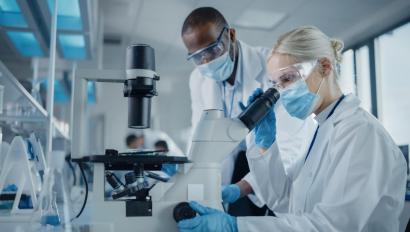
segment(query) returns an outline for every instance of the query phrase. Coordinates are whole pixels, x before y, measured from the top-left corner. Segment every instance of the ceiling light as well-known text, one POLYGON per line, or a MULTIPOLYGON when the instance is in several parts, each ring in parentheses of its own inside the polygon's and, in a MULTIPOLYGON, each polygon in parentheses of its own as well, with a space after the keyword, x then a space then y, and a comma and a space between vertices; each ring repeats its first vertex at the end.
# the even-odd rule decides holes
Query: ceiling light
POLYGON ((7 34, 9 38, 17 49, 22 55, 27 57, 38 56, 42 56, 43 54, 42 50, 40 47, 37 39, 32 32, 14 31, 7 31, 7 34))
POLYGON ((87 58, 86 45, 85 40, 83 35, 73 34, 59 34, 58 39, 59 39, 59 43, 63 54, 63 57, 67 59, 71 59, 82 60, 87 58))
MULTIPOLYGON (((67 30, 82 30, 83 27, 79 3, 79 0, 58 0, 57 13, 58 13, 57 26, 58 29, 67 30)), ((47 1, 49 9, 49 10, 51 14, 53 13, 54 5, 54 1, 56 0, 49 0, 47 1)))
POLYGON ((263 10, 259 10, 249 9, 243 12, 234 23, 234 25, 241 27, 247 28, 258 29, 263 29, 267 30, 272 29, 276 26, 286 17, 286 13, 281 13, 263 10))
POLYGON ((0 26, 15 27, 23 28, 27 28, 28 26, 26 21, 16 0, 0 0, 0 26))

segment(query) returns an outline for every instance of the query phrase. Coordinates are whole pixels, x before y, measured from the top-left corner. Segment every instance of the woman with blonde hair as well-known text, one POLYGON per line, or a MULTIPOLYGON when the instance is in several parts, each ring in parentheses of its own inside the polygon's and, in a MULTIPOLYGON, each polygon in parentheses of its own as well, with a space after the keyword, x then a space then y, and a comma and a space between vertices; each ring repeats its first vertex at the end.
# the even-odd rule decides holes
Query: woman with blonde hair
MULTIPOLYGON (((404 205, 405 185, 407 175, 406 163, 404 157, 390 136, 377 119, 360 107, 360 100, 352 94, 344 95, 337 82, 342 55, 343 43, 335 39, 331 39, 314 26, 302 26, 281 36, 273 48, 268 61, 268 69, 273 86, 281 93, 280 101, 291 116, 304 119, 313 114, 318 125, 306 154, 289 169, 285 170, 275 142, 268 148, 259 146, 255 142, 255 147, 248 149, 247 156, 251 171, 255 177, 257 186, 253 191, 259 198, 264 200, 268 207, 276 213, 277 217, 232 217, 222 212, 205 207, 195 202, 190 205, 201 215, 179 223, 181 231, 215 231, 221 227, 225 231, 394 231, 399 231, 399 217, 404 205), (284 204, 287 210, 282 211, 284 204)), ((276 121, 272 111, 255 129, 253 134, 255 141, 275 137, 276 121)), ((258 89, 250 99, 254 99, 262 92, 258 89)))

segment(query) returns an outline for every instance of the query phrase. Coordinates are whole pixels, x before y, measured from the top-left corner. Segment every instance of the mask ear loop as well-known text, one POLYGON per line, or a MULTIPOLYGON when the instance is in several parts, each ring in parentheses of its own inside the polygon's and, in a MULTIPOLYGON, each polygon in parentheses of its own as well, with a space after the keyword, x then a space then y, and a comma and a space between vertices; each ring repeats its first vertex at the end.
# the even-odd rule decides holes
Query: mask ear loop
MULTIPOLYGON (((233 58, 232 62, 235 63, 236 61, 236 51, 237 53, 235 45, 231 40, 231 34, 229 30, 229 27, 228 29, 228 34, 229 46, 229 50, 231 50, 231 46, 232 46, 233 52, 233 58)), ((229 58, 231 58, 231 55, 229 55, 229 58)))
POLYGON ((231 47, 232 45, 233 50, 233 60, 232 60, 233 62, 234 63, 236 62, 237 54, 237 50, 235 45, 234 47, 234 43, 231 40, 230 29, 228 26, 227 30, 228 34, 228 40, 229 42, 228 49, 227 53, 228 52, 230 59, 231 58, 229 53, 230 53, 231 47))
POLYGON ((322 86, 324 79, 323 77, 322 79, 319 86, 318 91, 317 89, 316 94, 318 94, 322 86))
MULTIPOLYGON (((321 77, 322 79, 319 85, 319 87, 317 91, 316 90, 316 94, 318 94, 322 86, 324 79, 325 78, 321 77)), ((320 59, 319 59, 316 61, 318 65, 319 63, 320 65, 320 59)), ((321 69, 320 73, 322 76, 324 74, 322 70, 321 69)))

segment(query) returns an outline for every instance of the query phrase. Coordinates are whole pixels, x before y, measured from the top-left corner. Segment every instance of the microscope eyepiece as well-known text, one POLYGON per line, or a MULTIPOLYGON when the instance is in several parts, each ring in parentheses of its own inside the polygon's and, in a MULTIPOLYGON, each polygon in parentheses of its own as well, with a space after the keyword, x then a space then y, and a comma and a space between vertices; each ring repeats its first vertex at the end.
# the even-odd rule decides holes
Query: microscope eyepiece
POLYGON ((275 103, 276 103, 280 96, 279 92, 274 88, 269 88, 269 89, 264 92, 264 93, 248 106, 247 107, 238 117, 244 124, 249 130, 252 130, 256 125, 259 121, 265 117, 269 110, 271 110, 275 103))

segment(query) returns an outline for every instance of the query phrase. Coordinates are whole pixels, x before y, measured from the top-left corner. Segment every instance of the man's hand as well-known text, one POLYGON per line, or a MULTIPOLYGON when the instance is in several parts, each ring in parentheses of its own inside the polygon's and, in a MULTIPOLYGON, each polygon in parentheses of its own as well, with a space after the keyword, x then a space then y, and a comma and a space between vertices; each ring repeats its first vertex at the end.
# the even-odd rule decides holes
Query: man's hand
POLYGON ((229 185, 222 186, 222 192, 221 190, 223 204, 224 203, 233 203, 237 201, 240 198, 241 194, 241 190, 239 186, 235 184, 231 184, 229 185))

